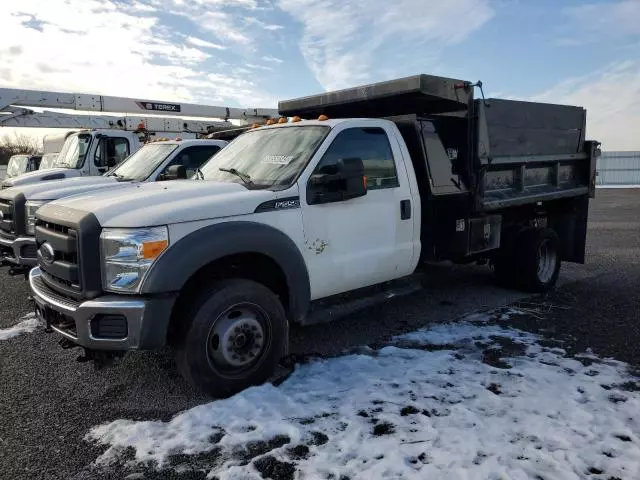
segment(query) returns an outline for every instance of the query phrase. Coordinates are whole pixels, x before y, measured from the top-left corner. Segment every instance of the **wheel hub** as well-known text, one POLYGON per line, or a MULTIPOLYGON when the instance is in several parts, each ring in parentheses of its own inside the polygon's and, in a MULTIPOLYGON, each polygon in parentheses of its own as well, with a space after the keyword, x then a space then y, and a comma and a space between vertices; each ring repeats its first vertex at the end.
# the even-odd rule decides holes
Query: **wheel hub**
POLYGON ((257 359, 265 346, 265 337, 263 327, 257 317, 256 313, 248 309, 234 309, 229 311, 216 321, 209 339, 209 349, 212 360, 221 367, 232 368, 245 367, 257 359))

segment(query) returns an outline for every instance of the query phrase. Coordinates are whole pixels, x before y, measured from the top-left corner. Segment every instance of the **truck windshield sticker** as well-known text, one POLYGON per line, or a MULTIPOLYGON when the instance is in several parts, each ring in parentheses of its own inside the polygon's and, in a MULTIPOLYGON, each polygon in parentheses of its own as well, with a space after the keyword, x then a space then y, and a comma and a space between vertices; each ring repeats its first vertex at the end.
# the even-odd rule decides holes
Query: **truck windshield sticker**
POLYGON ((280 165, 288 165, 294 158, 294 156, 278 155, 268 155, 263 158, 262 163, 280 165))

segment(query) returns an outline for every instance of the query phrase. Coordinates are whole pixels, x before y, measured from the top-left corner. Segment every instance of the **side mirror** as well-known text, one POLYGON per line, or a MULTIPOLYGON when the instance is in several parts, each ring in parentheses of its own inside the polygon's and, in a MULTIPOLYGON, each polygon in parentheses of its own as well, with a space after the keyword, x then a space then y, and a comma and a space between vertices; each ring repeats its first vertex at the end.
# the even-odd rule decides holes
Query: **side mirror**
POLYGON ((187 179, 187 174, 186 169, 184 165, 173 165, 168 167, 166 172, 161 179, 166 180, 187 179))
POLYGON ((307 200, 309 204, 318 204, 342 201, 363 196, 367 194, 366 179, 362 159, 358 158, 345 158, 337 161, 336 164, 320 172, 312 174, 309 180, 307 191, 307 200))

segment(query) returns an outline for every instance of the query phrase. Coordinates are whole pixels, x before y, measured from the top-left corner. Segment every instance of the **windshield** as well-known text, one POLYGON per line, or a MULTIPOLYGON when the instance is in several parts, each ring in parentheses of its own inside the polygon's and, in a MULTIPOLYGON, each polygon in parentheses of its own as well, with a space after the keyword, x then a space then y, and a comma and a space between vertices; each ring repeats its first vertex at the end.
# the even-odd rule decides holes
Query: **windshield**
POLYGON ((26 173, 28 161, 28 155, 15 155, 10 158, 7 168, 6 176, 7 178, 21 175, 24 173, 26 173))
POLYGON ((40 163, 39 170, 43 170, 51 168, 55 166, 55 163, 58 156, 58 153, 50 153, 48 154, 44 154, 42 158, 40 163))
POLYGON ((147 179, 164 161, 178 146, 177 144, 150 144, 143 147, 129 157, 115 168, 104 175, 107 176, 114 176, 121 180, 142 181, 147 179))
POLYGON ((91 134, 78 134, 69 136, 65 142, 58 156, 56 166, 60 167, 76 169, 81 167, 84 163, 84 159, 89 147, 91 140, 91 134))
POLYGON ((251 130, 239 136, 213 157, 201 168, 203 179, 208 180, 241 183, 248 188, 285 188, 294 182, 313 154, 318 146, 329 132, 329 127, 314 125, 307 126, 299 125, 297 126, 251 130))

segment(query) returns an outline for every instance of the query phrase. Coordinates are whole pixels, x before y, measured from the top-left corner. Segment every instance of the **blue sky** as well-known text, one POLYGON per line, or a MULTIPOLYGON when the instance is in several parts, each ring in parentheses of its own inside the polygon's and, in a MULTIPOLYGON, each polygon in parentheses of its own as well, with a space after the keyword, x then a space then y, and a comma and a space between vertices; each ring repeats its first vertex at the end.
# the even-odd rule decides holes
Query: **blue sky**
POLYGON ((275 107, 277 100, 418 73, 428 73, 482 81, 488 95, 576 104, 588 108, 588 135, 605 142, 607 149, 639 149, 640 111, 640 0, 232 0, 6 0, 0 13, 1 47, 0 86, 95 93, 238 106, 275 107))

